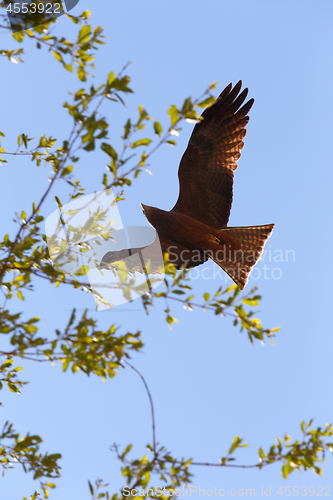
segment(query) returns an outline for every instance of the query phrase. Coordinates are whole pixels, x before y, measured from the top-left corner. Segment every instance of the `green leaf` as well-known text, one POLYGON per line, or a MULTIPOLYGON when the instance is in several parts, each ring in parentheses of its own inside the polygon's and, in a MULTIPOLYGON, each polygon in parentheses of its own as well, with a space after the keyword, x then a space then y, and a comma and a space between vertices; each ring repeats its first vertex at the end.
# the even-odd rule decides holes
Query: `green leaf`
POLYGON ((244 299, 242 302, 247 305, 249 305, 258 306, 259 304, 258 300, 252 299, 244 299))
POLYGON ((56 59, 61 62, 63 62, 63 61, 62 57, 60 53, 56 51, 53 51, 53 54, 56 59))
POLYGON ((171 121, 171 125, 173 126, 177 123, 178 119, 178 110, 176 106, 174 105, 173 105, 169 108, 168 113, 169 114, 171 121))
POLYGON ((56 196, 55 195, 55 199, 57 203, 60 210, 62 210, 62 205, 60 199, 56 196))
POLYGON ((154 130, 156 134, 160 137, 163 130, 161 124, 159 122, 155 121, 154 124, 154 130))
POLYGON ((83 265, 85 266, 81 266, 76 273, 73 273, 77 276, 82 276, 87 274, 90 268, 89 269, 89 265, 83 265))
POLYGON ((73 171, 73 166, 71 165, 67 167, 66 167, 62 170, 61 177, 63 177, 69 174, 73 171))
POLYGON ((16 393, 20 393, 20 391, 16 385, 10 382, 7 383, 9 389, 11 390, 9 391, 16 393))
POLYGON ((237 314, 238 314, 240 318, 244 319, 247 318, 247 315, 245 311, 242 306, 235 306, 235 310, 237 314))
POLYGON ((94 494, 94 490, 89 480, 88 481, 89 487, 91 495, 93 496, 94 494))
POLYGON ((86 25, 82 27, 79 33, 79 42, 82 43, 88 41, 90 38, 91 31, 91 27, 90 25, 86 25))
POLYGON ((53 483, 47 482, 49 483, 45 483, 45 487, 46 486, 53 489, 56 487, 54 483, 53 483))
POLYGON ((122 283, 126 282, 127 277, 128 275, 126 263, 124 261, 120 261, 119 264, 118 269, 117 269, 119 277, 122 283))
POLYGON ((201 102, 197 104, 198 107, 205 108, 211 105, 215 102, 215 98, 212 96, 210 96, 210 97, 201 102))
POLYGON ((166 143, 172 145, 172 146, 176 146, 177 142, 176 144, 176 141, 172 140, 167 140, 166 143))
MULTIPOLYGON (((133 93, 133 92, 128 86, 129 82, 130 84, 130 78, 127 76, 125 76, 120 79, 116 78, 115 78, 110 86, 116 90, 121 91, 127 93, 133 93)), ((120 98, 118 94, 115 94, 120 100, 123 103, 122 99, 120 98)))
POLYGON ((7 368, 11 367, 13 363, 13 359, 9 359, 7 360, 2 364, 0 368, 2 371, 7 368))
POLYGON ((152 142, 151 139, 147 138, 136 141, 130 145, 131 148, 135 148, 141 146, 147 146, 152 142))
POLYGON ((228 454, 232 454, 235 449, 238 448, 241 442, 241 440, 237 435, 234 439, 234 443, 231 446, 229 450, 228 454))
POLYGON ((282 470, 282 475, 286 480, 288 477, 289 469, 288 465, 283 465, 282 470))
POLYGON ((73 72, 73 68, 72 64, 65 64, 64 62, 64 66, 66 70, 67 69, 69 72, 73 72))
POLYGON ((132 444, 129 444, 126 448, 125 450, 120 457, 122 459, 126 458, 125 457, 129 452, 132 448, 132 444))
POLYGON ((22 210, 20 217, 21 219, 25 220, 26 218, 26 213, 23 211, 22 210))
POLYGON ((19 289, 17 292, 18 299, 19 297, 23 302, 24 298, 21 291, 19 289))
POLYGON ((131 121, 132 120, 128 119, 124 127, 124 134, 123 139, 126 139, 128 137, 131 130, 131 121))
POLYGON ((181 111, 183 115, 187 114, 189 112, 193 109, 193 105, 191 101, 191 97, 190 97, 185 100, 181 111))
POLYGON ((115 74, 114 72, 110 72, 108 76, 108 82, 107 80, 108 85, 111 85, 115 78, 115 74))
POLYGON ((63 368, 62 366, 64 373, 67 370, 70 363, 70 359, 69 358, 65 358, 67 359, 64 359, 63 364, 63 368))
POLYGON ((101 145, 101 149, 111 157, 112 159, 116 161, 118 157, 117 153, 110 144, 103 142, 101 145))
POLYGON ((12 33, 13 38, 20 43, 23 41, 24 37, 24 33, 23 32, 20 32, 16 33, 12 33))
POLYGON ((210 294, 208 293, 204 293, 204 295, 203 295, 206 302, 209 300, 210 296, 210 294))
POLYGON ((86 74, 84 70, 80 66, 77 71, 77 75, 81 82, 82 81, 86 81, 86 74))

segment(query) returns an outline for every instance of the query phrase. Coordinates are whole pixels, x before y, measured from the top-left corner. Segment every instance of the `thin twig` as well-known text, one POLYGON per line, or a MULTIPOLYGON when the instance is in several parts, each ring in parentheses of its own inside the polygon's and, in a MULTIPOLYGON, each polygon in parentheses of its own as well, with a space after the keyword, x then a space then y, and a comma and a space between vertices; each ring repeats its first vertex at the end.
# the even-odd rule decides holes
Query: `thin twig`
POLYGON ((153 449, 156 454, 156 441, 155 426, 155 422, 154 407, 152 398, 147 384, 142 374, 131 364, 126 360, 124 358, 122 361, 138 374, 141 379, 142 380, 147 392, 149 399, 151 408, 152 422, 153 445, 153 449))
POLYGON ((200 466, 220 467, 224 467, 243 468, 257 468, 261 465, 262 466, 266 464, 260 464, 260 463, 252 465, 240 465, 232 464, 224 463, 226 464, 218 463, 214 463, 196 462, 191 462, 191 465, 200 466))

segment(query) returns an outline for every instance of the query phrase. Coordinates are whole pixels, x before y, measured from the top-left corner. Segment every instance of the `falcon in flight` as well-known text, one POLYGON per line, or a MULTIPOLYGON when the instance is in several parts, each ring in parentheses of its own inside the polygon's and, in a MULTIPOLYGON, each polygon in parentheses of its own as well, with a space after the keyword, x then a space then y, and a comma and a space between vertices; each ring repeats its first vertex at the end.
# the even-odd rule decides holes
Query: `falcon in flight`
POLYGON ((233 196, 233 184, 234 172, 237 168, 249 119, 248 114, 255 99, 250 99, 244 105, 248 92, 247 88, 240 92, 242 84, 240 80, 234 87, 230 84, 225 88, 212 106, 205 109, 200 120, 195 126, 187 148, 181 160, 178 172, 180 187, 178 200, 172 210, 168 211, 142 204, 143 211, 148 221, 155 229, 158 236, 152 244, 146 247, 107 252, 102 259, 100 268, 109 269, 112 262, 126 259, 128 271, 142 271, 143 256, 145 261, 150 260, 149 272, 158 272, 153 263, 158 261, 158 252, 162 249, 163 254, 168 254, 168 260, 180 270, 183 266, 192 267, 202 264, 210 258, 228 274, 242 290, 246 284, 252 268, 260 258, 265 244, 275 225, 273 224, 259 226, 227 227, 233 196))

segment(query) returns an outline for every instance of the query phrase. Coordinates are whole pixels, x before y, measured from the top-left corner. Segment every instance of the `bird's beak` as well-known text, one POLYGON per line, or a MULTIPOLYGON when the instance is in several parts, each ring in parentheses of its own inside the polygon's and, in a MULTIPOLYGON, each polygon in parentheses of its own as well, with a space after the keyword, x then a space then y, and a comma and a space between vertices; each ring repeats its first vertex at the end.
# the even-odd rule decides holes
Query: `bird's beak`
POLYGON ((145 205, 141 203, 141 206, 144 211, 146 208, 146 206, 145 205))

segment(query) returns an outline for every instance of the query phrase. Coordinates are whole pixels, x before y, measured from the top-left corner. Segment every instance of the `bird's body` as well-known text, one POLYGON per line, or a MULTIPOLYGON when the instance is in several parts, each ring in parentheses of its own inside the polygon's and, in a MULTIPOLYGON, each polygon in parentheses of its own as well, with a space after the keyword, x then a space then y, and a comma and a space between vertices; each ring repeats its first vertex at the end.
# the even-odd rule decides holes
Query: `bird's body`
POLYGON ((221 245, 226 245, 233 250, 239 249, 240 247, 237 241, 225 231, 214 228, 181 212, 170 211, 166 211, 153 207, 144 206, 144 212, 148 221, 156 230, 159 236, 164 237, 191 250, 198 250, 202 252, 207 252, 214 249, 218 250, 221 245))
MULTIPOLYGON (((180 192, 177 202, 171 211, 165 211, 158 208, 142 205, 145 216, 151 225, 156 229, 160 245, 164 254, 168 254, 170 262, 180 269, 185 264, 189 267, 200 265, 210 258, 223 269, 243 289, 251 270, 260 257, 265 243, 275 224, 232 228, 227 227, 232 201, 233 179, 246 131, 245 127, 249 119, 247 115, 254 101, 252 99, 242 106, 246 98, 248 89, 240 93, 241 81, 233 89, 231 84, 224 90, 214 104, 203 112, 201 121, 195 126, 187 148, 180 163, 179 172, 180 192)), ((107 268, 109 264, 124 257, 124 252, 131 256, 130 262, 137 271, 140 249, 131 249, 118 252, 109 252, 102 258, 102 267, 107 268)), ((140 250, 150 251, 152 264, 149 272, 154 272, 154 253, 156 249, 156 241, 152 245, 140 250)))

